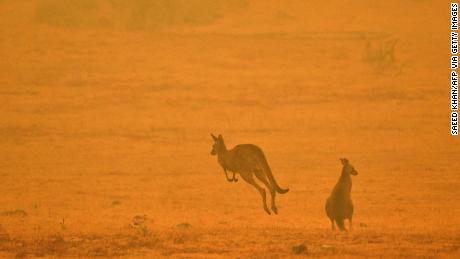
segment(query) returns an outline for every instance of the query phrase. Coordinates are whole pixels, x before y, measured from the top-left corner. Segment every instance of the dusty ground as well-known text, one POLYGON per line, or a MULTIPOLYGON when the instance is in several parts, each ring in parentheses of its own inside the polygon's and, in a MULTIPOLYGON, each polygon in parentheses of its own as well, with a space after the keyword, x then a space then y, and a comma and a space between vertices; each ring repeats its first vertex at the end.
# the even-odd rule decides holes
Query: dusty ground
POLYGON ((0 72, 0 255, 7 257, 91 257, 95 256, 217 258, 283 258, 293 256, 361 257, 460 257, 460 177, 458 173, 459 141, 449 135, 449 3, 440 1, 414 1, 375 4, 341 1, 343 6, 329 11, 334 20, 322 18, 328 7, 316 3, 317 13, 294 1, 281 6, 256 2, 206 25, 172 26, 160 32, 92 26, 54 26, 23 18, 34 16, 33 4, 1 0, 0 72), (291 188, 289 193, 278 196, 279 216, 269 216, 263 211, 257 191, 241 181, 229 184, 214 157, 210 156, 212 133, 222 133, 229 147, 242 143, 253 143, 262 146, 280 186, 291 188), (340 173, 339 157, 347 157, 360 173, 353 181, 353 197, 356 209, 353 233, 332 232, 324 212, 324 203, 340 173))

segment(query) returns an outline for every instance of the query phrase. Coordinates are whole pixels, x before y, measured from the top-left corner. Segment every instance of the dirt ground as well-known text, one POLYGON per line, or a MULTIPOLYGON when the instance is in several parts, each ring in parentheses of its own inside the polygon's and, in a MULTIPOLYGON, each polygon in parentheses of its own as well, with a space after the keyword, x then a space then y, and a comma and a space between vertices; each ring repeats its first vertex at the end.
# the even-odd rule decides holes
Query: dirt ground
POLYGON ((0 257, 43 257, 47 258, 86 257, 158 258, 165 257, 194 258, 221 258, 354 257, 460 258, 460 210, 459 139, 450 136, 449 33, 449 1, 386 1, 371 3, 367 1, 285 1, 250 1, 244 6, 229 10, 214 20, 192 24, 179 22, 157 28, 108 27, 88 22, 55 25, 56 20, 43 22, 37 14, 37 6, 46 1, 22 1, 2 0, 0 4, 0 181, 0 257), (213 142, 209 133, 222 134, 229 148, 242 143, 255 143, 263 149, 279 185, 291 188, 287 194, 277 196, 279 215, 268 216, 262 208, 260 196, 255 189, 242 181, 228 183, 216 160, 210 153, 213 142), (347 157, 360 173, 353 180, 352 198, 355 204, 354 230, 349 233, 332 232, 324 210, 324 203, 341 173, 340 157, 347 157))

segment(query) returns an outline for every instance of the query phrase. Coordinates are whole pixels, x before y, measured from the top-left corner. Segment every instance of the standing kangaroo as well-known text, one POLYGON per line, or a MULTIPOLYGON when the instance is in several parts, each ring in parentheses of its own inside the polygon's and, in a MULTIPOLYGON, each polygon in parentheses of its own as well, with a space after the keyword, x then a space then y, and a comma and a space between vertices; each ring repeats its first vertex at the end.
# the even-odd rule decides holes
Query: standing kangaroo
POLYGON ((271 206, 272 211, 277 215, 277 208, 275 202, 275 198, 276 192, 283 194, 289 191, 289 189, 282 189, 277 183, 273 175, 262 150, 254 144, 243 144, 235 146, 233 149, 227 151, 222 134, 217 137, 212 134, 211 135, 214 141, 214 144, 210 155, 217 155, 218 159, 218 163, 223 167, 226 178, 230 182, 237 182, 238 181, 235 177, 235 173, 239 173, 243 180, 252 185, 259 191, 262 197, 263 205, 264 210, 270 215, 271 213, 266 204, 266 191, 257 183, 253 177, 254 174, 267 188, 270 192, 272 201, 271 206), (227 170, 233 172, 233 177, 229 178, 227 174, 227 170))
POLYGON ((335 230, 334 220, 341 231, 346 231, 344 224, 344 219, 349 219, 350 231, 352 228, 353 204, 351 198, 351 190, 352 186, 351 175, 357 175, 358 173, 355 169, 349 162, 347 158, 342 158, 341 161, 343 166, 341 175, 329 198, 327 199, 325 207, 327 215, 331 222, 332 230, 335 230))

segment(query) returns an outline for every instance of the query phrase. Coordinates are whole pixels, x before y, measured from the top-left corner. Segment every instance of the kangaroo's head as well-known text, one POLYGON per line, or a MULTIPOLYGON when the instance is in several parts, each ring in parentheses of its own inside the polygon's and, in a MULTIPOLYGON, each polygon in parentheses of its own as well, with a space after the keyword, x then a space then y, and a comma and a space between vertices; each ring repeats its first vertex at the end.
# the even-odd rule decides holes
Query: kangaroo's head
POLYGON ((356 176, 358 173, 353 166, 349 163, 348 159, 344 158, 341 158, 340 160, 343 166, 342 173, 342 174, 351 175, 349 174, 356 176))
POLYGON ((222 135, 218 134, 220 135, 217 137, 212 134, 211 133, 212 139, 213 137, 214 143, 211 151, 211 155, 216 155, 221 151, 225 150, 226 149, 224 141, 222 135))

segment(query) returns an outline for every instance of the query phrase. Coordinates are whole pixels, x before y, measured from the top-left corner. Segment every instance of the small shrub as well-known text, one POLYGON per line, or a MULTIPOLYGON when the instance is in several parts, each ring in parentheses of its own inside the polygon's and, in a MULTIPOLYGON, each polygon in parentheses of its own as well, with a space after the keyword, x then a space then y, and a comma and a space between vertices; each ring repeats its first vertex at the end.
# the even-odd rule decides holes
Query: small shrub
POLYGON ((308 254, 308 249, 306 245, 305 244, 302 244, 294 246, 293 245, 292 250, 293 254, 297 255, 304 254, 308 254))

